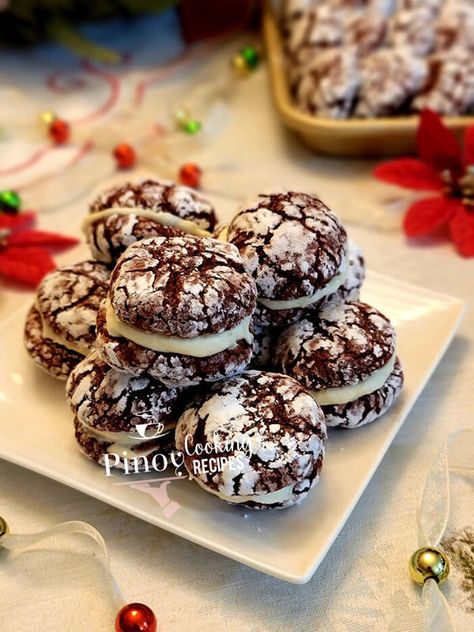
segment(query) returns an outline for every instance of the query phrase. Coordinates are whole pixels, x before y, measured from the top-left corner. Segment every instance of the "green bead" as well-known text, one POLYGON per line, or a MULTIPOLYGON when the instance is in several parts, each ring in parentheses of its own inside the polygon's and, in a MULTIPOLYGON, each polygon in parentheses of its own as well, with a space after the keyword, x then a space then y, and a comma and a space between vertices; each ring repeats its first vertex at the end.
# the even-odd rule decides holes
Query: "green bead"
POLYGON ((255 69, 258 65, 260 61, 260 56, 255 48, 251 46, 246 46, 248 47, 243 48, 240 53, 244 59, 247 65, 251 69, 255 69))
POLYGON ((193 119, 191 119, 186 122, 184 126, 184 131, 189 134, 193 135, 200 131, 202 125, 200 121, 193 119))
POLYGON ((9 190, 0 191, 0 211, 7 213, 17 213, 21 206, 21 199, 19 195, 15 191, 9 190))

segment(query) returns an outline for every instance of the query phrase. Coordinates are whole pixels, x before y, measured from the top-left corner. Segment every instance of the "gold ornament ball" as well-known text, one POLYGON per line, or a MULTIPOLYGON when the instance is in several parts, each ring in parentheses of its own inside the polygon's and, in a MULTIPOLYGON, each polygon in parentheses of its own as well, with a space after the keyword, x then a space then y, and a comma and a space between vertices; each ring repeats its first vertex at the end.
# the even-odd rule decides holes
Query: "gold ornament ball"
POLYGON ((190 117, 189 113, 186 109, 182 108, 180 108, 176 110, 174 114, 176 122, 178 128, 183 129, 184 129, 185 126, 187 122, 190 117))
POLYGON ((235 55, 232 59, 232 66, 237 73, 241 76, 246 76, 251 72, 244 57, 240 53, 235 55))
MULTIPOLYGON (((8 533, 9 529, 8 525, 4 518, 0 516, 0 538, 7 533, 8 533)), ((0 546, 1 548, 1 544, 0 542, 0 546)))
POLYGON ((43 111, 40 115, 40 119, 41 123, 47 127, 49 127, 57 117, 55 113, 51 111, 43 111))
POLYGON ((409 569, 411 579, 422 586, 427 579, 433 579, 440 584, 446 580, 449 574, 450 568, 449 560, 443 552, 433 547, 423 547, 415 552, 410 558, 409 569))

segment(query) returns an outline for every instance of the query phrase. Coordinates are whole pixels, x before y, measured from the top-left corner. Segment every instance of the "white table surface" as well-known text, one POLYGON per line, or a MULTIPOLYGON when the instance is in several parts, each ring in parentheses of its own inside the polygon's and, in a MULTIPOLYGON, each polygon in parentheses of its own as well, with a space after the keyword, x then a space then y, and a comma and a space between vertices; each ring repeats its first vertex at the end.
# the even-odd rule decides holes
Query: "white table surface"
MULTIPOLYGON (((314 156, 279 125, 270 101, 265 67, 237 86, 228 105, 228 124, 218 136, 197 158, 201 165, 225 163, 231 158, 248 196, 265 187, 286 187, 317 192, 342 216, 354 220, 347 226, 352 237, 363 247, 370 269, 465 299, 468 307, 460 331, 398 435, 339 537, 311 581, 305 586, 290 585, 257 572, 158 529, 73 490, 0 460, 0 511, 15 532, 36 531, 62 521, 77 519, 88 521, 99 529, 109 545, 113 571, 129 601, 143 601, 155 609, 162 631, 218 630, 258 632, 422 631, 419 590, 407 578, 406 561, 416 547, 416 509, 425 476, 442 443, 454 428, 473 427, 474 260, 460 259, 449 242, 439 241, 416 246, 407 242, 400 231, 370 227, 377 186, 371 181, 369 162, 336 160, 314 156), (372 194, 372 207, 365 217, 360 215, 365 203, 369 209, 372 194)), ((81 553, 91 550, 76 541, 62 539, 15 556, 0 550, 0 630, 9 632, 44 631, 102 632, 110 630, 113 613, 101 571, 93 559, 81 553)), ((12 82, 12 68, 32 99, 44 98, 40 82, 31 83, 31 58, 24 53, 2 57, 0 78, 12 82)), ((89 196, 75 204, 41 217, 41 226, 76 234, 89 196)), ((454 607, 459 632, 474 629, 474 620, 454 579, 445 591, 454 607)), ((0 168, 29 153, 11 129, 11 137, 0 145, 0 168)), ((141 63, 161 34, 169 47, 177 42, 172 20, 156 21, 158 38, 143 37, 141 63)), ((4 288, 0 296, 0 321, 24 301, 31 301, 31 293, 4 288)), ((59 49, 49 48, 34 56, 39 69, 72 61, 59 49)), ((171 91, 176 83, 181 89, 192 81, 192 68, 165 83, 162 88, 171 91)), ((212 196, 219 208, 228 215, 243 200, 212 196)), ((0 188, 21 184, 21 180, 0 178, 0 188)), ((151 93, 160 108, 161 85, 151 93)), ((139 41, 136 30, 128 31, 129 41, 139 41)), ((75 260, 73 251, 58 261, 75 260)), ((60 112, 60 98, 50 106, 60 112)), ((92 102, 97 96, 93 91, 85 96, 92 102)), ((9 359, 2 356, 1 365, 4 371, 9 359)), ((119 24, 113 37, 124 34, 119 24)), ((35 171, 23 175, 26 182, 35 171)), ((225 173, 221 190, 225 192, 225 173)))

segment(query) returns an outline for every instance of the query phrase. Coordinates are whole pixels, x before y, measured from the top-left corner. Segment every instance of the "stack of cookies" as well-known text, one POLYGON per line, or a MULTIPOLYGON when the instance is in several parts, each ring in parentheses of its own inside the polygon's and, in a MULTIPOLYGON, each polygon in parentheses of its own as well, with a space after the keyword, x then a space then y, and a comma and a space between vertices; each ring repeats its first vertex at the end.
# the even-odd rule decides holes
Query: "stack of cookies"
POLYGON ((83 226, 93 259, 55 272, 43 281, 25 327, 26 348, 37 364, 57 378, 67 379, 67 397, 73 413, 76 442, 86 456, 109 469, 150 471, 150 464, 180 463, 202 489, 230 503, 260 509, 288 507, 302 500, 318 480, 325 453, 327 425, 355 428, 376 420, 390 407, 402 388, 403 374, 396 353, 396 335, 388 319, 373 307, 357 301, 365 273, 364 259, 337 217, 316 196, 295 192, 263 194, 240 210, 227 227, 216 229, 216 214, 211 204, 191 189, 149 180, 114 188, 93 201, 83 226))
POLYGON ((297 105, 305 112, 321 117, 341 119, 352 117, 368 118, 389 116, 417 112, 428 107, 443 115, 455 115, 469 113, 474 110, 473 50, 474 46, 474 8, 470 0, 284 0, 281 19, 287 59, 288 77, 297 105))

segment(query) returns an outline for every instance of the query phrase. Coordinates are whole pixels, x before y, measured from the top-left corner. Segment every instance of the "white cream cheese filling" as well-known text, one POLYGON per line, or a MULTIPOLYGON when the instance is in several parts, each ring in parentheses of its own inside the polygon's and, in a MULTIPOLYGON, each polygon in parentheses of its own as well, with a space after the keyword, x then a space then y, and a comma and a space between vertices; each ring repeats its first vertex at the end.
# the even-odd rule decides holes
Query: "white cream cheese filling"
POLYGON ((388 362, 369 376, 368 378, 354 385, 317 390, 310 393, 320 406, 344 404, 355 400, 363 396, 374 392, 381 389, 392 373, 396 359, 396 354, 395 352, 388 362))
POLYGON ((298 308, 303 308, 333 293, 345 282, 347 274, 347 263, 342 270, 325 286, 314 293, 313 295, 301 297, 289 300, 273 300, 259 297, 257 298, 258 302, 271 310, 280 310, 298 308))
POLYGON ((188 234, 204 237, 211 237, 210 233, 201 229, 192 221, 186 220, 167 212, 160 211, 156 212, 152 210, 139 207, 113 207, 89 214, 82 222, 82 229, 85 233, 89 226, 100 220, 113 215, 128 215, 132 214, 150 219, 162 225, 167 226, 175 227, 188 234))
POLYGON ((106 301, 106 326, 109 333, 112 337, 122 337, 139 345, 157 352, 166 353, 173 353, 201 358, 210 356, 235 346, 239 340, 245 339, 251 345, 253 341, 253 336, 250 331, 251 317, 246 318, 233 328, 218 334, 207 334, 188 339, 145 332, 123 322, 118 319, 109 301, 106 301))
MULTIPOLYGON (((132 431, 125 431, 115 432, 102 430, 98 429, 78 420, 86 433, 91 436, 100 441, 113 444, 113 450, 121 455, 125 452, 131 455, 147 455, 158 449, 156 445, 147 450, 138 452, 131 448, 152 440, 151 438, 144 438, 132 431)), ((154 437, 157 439, 163 436, 175 428, 176 424, 166 424, 160 437, 154 437)))
POLYGON ((41 322, 41 334, 44 339, 47 339, 68 349, 76 352, 82 355, 88 355, 90 350, 89 346, 85 344, 75 343, 59 336, 54 331, 46 322, 36 303, 35 305, 37 310, 40 316, 41 322))
POLYGON ((226 501, 237 504, 251 501, 263 504, 271 504, 284 502, 292 498, 293 491, 293 485, 290 485, 274 492, 270 492, 265 494, 244 496, 230 496, 206 486, 204 483, 197 478, 192 477, 204 490, 213 494, 226 501))

